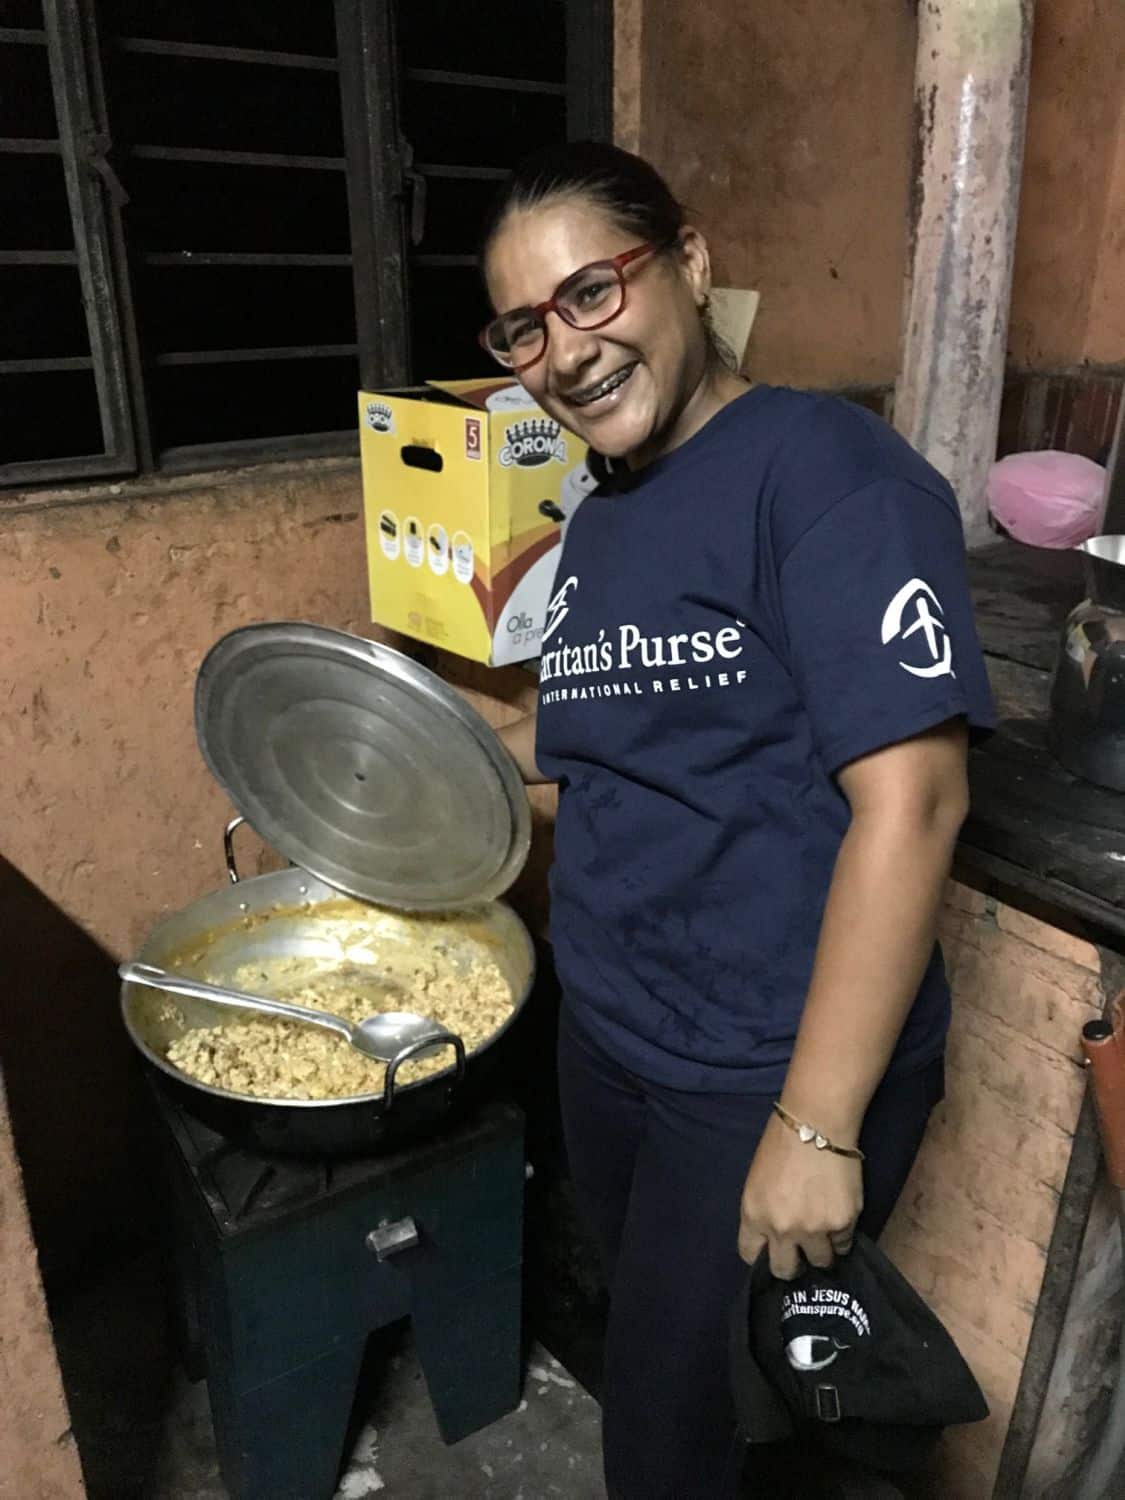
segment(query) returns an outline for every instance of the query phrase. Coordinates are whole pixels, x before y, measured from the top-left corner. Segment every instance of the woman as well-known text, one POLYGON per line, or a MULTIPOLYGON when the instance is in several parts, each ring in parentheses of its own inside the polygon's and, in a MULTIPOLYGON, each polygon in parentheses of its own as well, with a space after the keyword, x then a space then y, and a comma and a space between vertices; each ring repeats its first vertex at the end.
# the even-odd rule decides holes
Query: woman
POLYGON ((530 161, 508 182, 487 224, 481 260, 495 314, 481 338, 547 411, 592 448, 606 478, 570 521, 545 630, 537 712, 504 733, 527 782, 557 781, 561 789, 552 890, 553 949, 565 996, 558 1051, 564 1122, 575 1192, 600 1246, 611 1294, 603 1409, 606 1480, 614 1500, 718 1500, 736 1493, 742 1458, 726 1377, 726 1321, 744 1266, 764 1250, 779 1278, 847 1253, 856 1226, 877 1235, 898 1196, 941 1088, 949 994, 934 939, 937 914, 965 804, 968 728, 992 722, 987 683, 973 628, 957 504, 943 479, 880 420, 841 401, 747 383, 725 365, 708 330, 709 250, 652 167, 618 149, 590 144, 561 147, 530 161))

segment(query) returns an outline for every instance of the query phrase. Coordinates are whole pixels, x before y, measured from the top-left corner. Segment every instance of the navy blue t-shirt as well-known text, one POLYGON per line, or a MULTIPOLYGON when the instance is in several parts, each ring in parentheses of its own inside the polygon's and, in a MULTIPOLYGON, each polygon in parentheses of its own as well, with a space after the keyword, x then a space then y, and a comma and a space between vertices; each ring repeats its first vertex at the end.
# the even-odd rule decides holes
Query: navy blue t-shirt
MULTIPOLYGON (((840 400, 758 385, 722 409, 690 440, 642 470, 624 492, 586 497, 568 529, 543 639, 536 760, 561 785, 552 886, 552 937, 559 976, 580 1024, 624 1065, 651 1081, 686 1090, 774 1091, 781 1087, 802 1013, 830 879, 851 813, 833 775, 852 760, 959 715, 981 729, 993 725, 989 688, 972 618, 959 511, 947 483, 882 420, 840 400)), ((936 949, 896 1051, 891 1071, 903 1073, 940 1055, 948 1023, 950 994, 936 949)))

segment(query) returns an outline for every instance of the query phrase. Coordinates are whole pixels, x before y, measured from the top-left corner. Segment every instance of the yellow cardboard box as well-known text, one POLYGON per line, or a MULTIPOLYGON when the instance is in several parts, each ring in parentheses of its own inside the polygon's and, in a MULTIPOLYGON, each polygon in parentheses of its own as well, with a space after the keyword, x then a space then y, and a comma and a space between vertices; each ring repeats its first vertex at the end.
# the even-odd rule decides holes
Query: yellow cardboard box
POLYGON ((585 464, 586 446, 537 407, 519 384, 504 378, 438 382, 406 391, 358 394, 371 611, 374 622, 466 657, 494 666, 536 657, 565 522, 594 483, 585 464))

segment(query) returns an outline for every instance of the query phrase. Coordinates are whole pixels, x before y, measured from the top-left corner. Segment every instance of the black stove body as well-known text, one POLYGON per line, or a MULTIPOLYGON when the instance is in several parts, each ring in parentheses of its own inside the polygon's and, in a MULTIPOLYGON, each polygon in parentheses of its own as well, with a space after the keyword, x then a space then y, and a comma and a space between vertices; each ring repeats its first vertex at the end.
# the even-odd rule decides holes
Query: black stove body
POLYGON ((207 1376, 222 1475, 233 1500, 332 1500, 368 1334, 409 1315, 440 1432, 451 1443, 511 1411, 519 1401, 522 1233, 525 1174, 523 1115, 511 1103, 489 1102, 441 1133, 390 1154, 341 1160, 264 1157, 215 1133, 182 1108, 154 1075, 150 1081, 159 1119, 166 1178, 171 1187, 170 1240, 176 1264, 177 1303, 189 1370, 207 1376))

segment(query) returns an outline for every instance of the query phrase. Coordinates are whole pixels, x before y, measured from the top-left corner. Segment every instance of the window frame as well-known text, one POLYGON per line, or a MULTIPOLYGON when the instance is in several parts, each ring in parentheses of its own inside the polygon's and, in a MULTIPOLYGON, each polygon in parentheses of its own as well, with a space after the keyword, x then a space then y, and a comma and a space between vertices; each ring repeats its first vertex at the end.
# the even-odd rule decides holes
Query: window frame
MULTIPOLYGON (((112 140, 102 77, 94 0, 43 0, 43 32, 0 28, 0 41, 47 47, 58 130, 54 142, 0 140, 0 152, 56 153, 61 157, 73 235, 73 251, 0 251, 1 264, 63 264, 77 266, 85 309, 90 356, 0 361, 0 373, 29 373, 70 368, 90 369, 94 376, 104 443, 101 453, 0 463, 0 507, 19 490, 51 483, 199 472, 226 466, 358 453, 358 430, 307 433, 156 448, 148 418, 145 365, 141 357, 130 283, 131 254, 120 210, 127 198, 112 167, 112 140)), ((438 176, 502 177, 496 168, 417 166, 400 125, 402 69, 395 40, 396 0, 335 0, 336 59, 130 38, 119 39, 133 50, 146 50, 334 70, 338 73, 345 156, 316 166, 346 173, 351 256, 198 254, 193 264, 351 263, 357 344, 282 350, 220 350, 155 356, 152 364, 242 362, 355 352, 362 389, 408 384, 411 374, 410 266, 472 263, 473 257, 411 255, 411 221, 423 213, 426 180, 438 176)), ((567 67, 565 85, 452 73, 449 79, 485 88, 504 86, 566 94, 567 138, 612 139, 612 0, 566 0, 567 67)), ((191 153, 200 156, 255 156, 261 153, 191 153)), ((173 259, 152 251, 145 263, 173 259)))
POLYGON ((136 351, 130 340, 132 320, 126 293, 123 307, 120 277, 123 244, 116 205, 103 189, 104 180, 114 181, 105 154, 109 139, 99 78, 88 71, 94 17, 86 0, 42 0, 45 24, 42 33, 0 31, 2 41, 46 46, 58 132, 53 142, 5 141, 0 148, 11 154, 49 153, 60 156, 73 235, 73 251, 7 252, 3 258, 9 264, 63 264, 77 266, 91 355, 0 361, 0 373, 47 373, 52 370, 80 369, 93 371, 103 438, 102 453, 0 464, 0 484, 40 484, 59 480, 109 477, 133 472, 139 467, 135 415, 131 404, 137 370, 129 368, 136 351))

